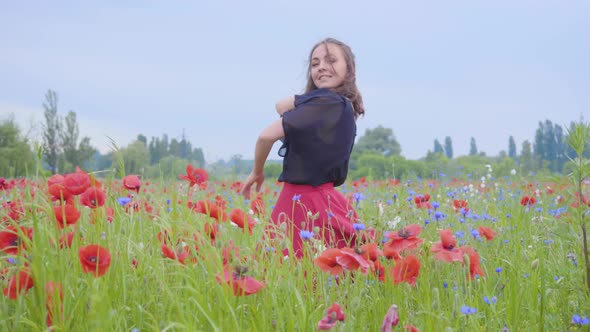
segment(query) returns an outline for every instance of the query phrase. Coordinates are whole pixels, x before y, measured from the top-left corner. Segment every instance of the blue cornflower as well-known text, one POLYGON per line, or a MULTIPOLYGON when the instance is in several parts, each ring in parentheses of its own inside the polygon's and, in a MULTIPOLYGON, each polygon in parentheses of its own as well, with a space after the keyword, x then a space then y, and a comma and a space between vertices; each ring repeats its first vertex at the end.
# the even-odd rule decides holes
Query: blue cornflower
POLYGON ((464 315, 475 314, 477 311, 477 309, 473 307, 468 307, 470 306, 463 305, 460 309, 461 313, 466 314, 464 315))
POLYGON ((554 242, 552 239, 548 239, 544 241, 545 244, 550 245, 554 242))
POLYGON ((360 223, 354 223, 353 226, 354 230, 357 231, 365 230, 365 228, 366 228, 364 224, 360 223))
POLYGON ((471 234, 474 238, 478 238, 480 234, 479 235, 479 231, 475 229, 471 229, 470 234, 471 232, 471 234))
POLYGON ((469 210, 464 207, 461 207, 460 210, 461 216, 462 214, 464 218, 467 214, 469 210))
POLYGON ((434 214, 434 215, 437 220, 441 220, 446 218, 445 214, 440 211, 436 211, 434 214))
POLYGON ((394 194, 393 197, 394 200, 397 200, 397 194, 394 194))
POLYGON ((120 197, 117 199, 118 203, 122 206, 124 206, 130 202, 131 200, 131 198, 124 196, 125 197, 120 197))
POLYGON ((315 234, 311 231, 301 230, 300 232, 300 236, 303 240, 307 240, 311 239, 314 235, 315 234))
POLYGON ((9 263, 12 264, 16 264, 18 262, 15 258, 11 257, 9 257, 8 260, 9 263))
POLYGON ((500 273, 502 271, 502 267, 497 267, 499 268, 496 268, 495 272, 498 273, 500 273))
POLYGON ((443 288, 446 288, 444 289, 448 288, 448 284, 445 280, 445 282, 443 282, 443 288))
POLYGON ((446 177, 446 174, 441 172, 441 173, 438 175, 442 178, 446 177))
POLYGON ((572 324, 579 325, 587 325, 590 323, 590 319, 587 317, 582 317, 578 315, 574 314, 572 317, 572 324))
POLYGON ((459 231, 455 232, 455 235, 456 237, 461 239, 464 238, 465 234, 465 231, 459 231))
POLYGON ((433 209, 438 209, 440 207, 440 203, 435 201, 431 203, 433 209))
POLYGON ((506 214, 506 218, 510 218, 511 216, 511 214, 506 214))
POLYGON ((167 205, 170 205, 171 203, 171 199, 167 199, 166 202, 167 205))
POLYGON ((430 221, 429 219, 425 219, 424 222, 425 225, 427 225, 431 222, 430 221))
POLYGON ((389 199, 387 199, 386 202, 387 205, 392 205, 393 203, 393 201, 389 199))
POLYGON ((301 197, 301 194, 295 194, 292 199, 294 201, 299 201, 301 197))
POLYGON ((330 211, 327 212, 329 218, 332 218, 336 215, 330 211))
POLYGON ((353 194, 354 199, 357 203, 365 198, 364 194, 361 192, 357 192, 353 194))
POLYGON ((495 296, 491 297, 491 299, 486 296, 484 296, 483 299, 484 302, 489 305, 491 304, 495 304, 497 302, 497 298, 495 296))

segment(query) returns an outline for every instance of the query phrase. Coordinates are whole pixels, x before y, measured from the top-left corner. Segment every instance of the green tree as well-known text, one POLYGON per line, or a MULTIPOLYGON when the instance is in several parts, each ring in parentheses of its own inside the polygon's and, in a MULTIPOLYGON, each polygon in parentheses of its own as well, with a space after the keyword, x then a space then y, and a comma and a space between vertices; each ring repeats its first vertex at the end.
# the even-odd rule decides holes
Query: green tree
POLYGON ((401 147, 394 134, 392 129, 381 126, 378 126, 373 129, 366 129, 365 133, 358 141, 354 148, 356 152, 361 154, 365 152, 374 152, 384 156, 401 155, 401 147))
POLYGON ((0 121, 0 157, 0 175, 4 177, 14 177, 31 175, 35 166, 35 158, 27 139, 21 135, 20 129, 15 123, 13 115, 10 115, 7 119, 0 121))
POLYGON ((534 170, 534 162, 533 155, 531 147, 531 143, 527 140, 525 140, 522 144, 520 159, 520 162, 522 174, 527 174, 532 171, 534 170))
POLYGON ((434 148, 433 152, 436 153, 444 153, 444 149, 442 145, 438 140, 439 139, 435 139, 434 144, 434 148))
POLYGON ((469 156, 474 156, 478 154, 478 151, 475 138, 473 137, 471 137, 470 142, 470 149, 469 156))
POLYGON ((147 146, 147 138, 146 136, 142 134, 138 134, 136 139, 141 142, 147 146))
POLYGON ((70 110, 64 120, 65 127, 60 132, 61 143, 64 158, 66 162, 66 167, 61 170, 63 172, 72 172, 76 166, 81 166, 80 161, 78 156, 77 145, 78 138, 79 134, 79 130, 78 125, 76 119, 76 113, 70 110))
POLYGON ((58 115, 58 109, 57 105, 58 101, 58 97, 55 91, 49 90, 48 91, 45 96, 46 101, 43 103, 45 122, 43 128, 44 130, 43 135, 45 160, 49 166, 53 174, 58 173, 58 164, 61 151, 60 133, 61 131, 61 120, 58 115))
POLYGON ((444 148, 447 158, 452 159, 453 155, 453 151, 452 140, 450 136, 446 136, 448 137, 445 137, 445 146, 444 148))
POLYGON ((206 163, 205 158, 203 152, 201 148, 193 148, 192 151, 190 158, 191 161, 194 161, 196 166, 199 167, 205 167, 206 163))
POLYGON ((517 156, 516 145, 515 141, 512 135, 509 137, 508 150, 508 156, 511 158, 516 159, 517 156))
MULTIPOLYGON (((148 165, 150 160, 148 148, 141 142, 136 140, 130 144, 126 147, 120 149, 121 153, 123 157, 124 165, 126 174, 142 174, 148 165)), ((114 160, 113 164, 118 164, 114 160)))

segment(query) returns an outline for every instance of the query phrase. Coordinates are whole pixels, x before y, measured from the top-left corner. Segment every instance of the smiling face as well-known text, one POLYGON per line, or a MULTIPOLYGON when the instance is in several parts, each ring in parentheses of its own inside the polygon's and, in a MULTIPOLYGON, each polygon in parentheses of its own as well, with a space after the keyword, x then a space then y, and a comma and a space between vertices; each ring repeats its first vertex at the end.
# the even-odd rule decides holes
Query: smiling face
POLYGON ((335 88, 340 86, 345 80, 348 70, 346 61, 342 49, 337 45, 330 43, 321 43, 312 52, 310 63, 310 75, 316 88, 335 88))

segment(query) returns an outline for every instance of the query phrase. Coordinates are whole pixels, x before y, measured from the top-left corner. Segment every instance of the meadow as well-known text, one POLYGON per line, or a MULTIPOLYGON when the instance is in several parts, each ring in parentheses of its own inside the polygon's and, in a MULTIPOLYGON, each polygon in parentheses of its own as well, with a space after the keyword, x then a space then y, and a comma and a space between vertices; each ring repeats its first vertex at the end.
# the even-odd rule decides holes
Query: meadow
MULTIPOLYGON (((488 167, 479 174, 440 175, 435 179, 350 180, 339 188, 359 215, 354 228, 375 240, 343 250, 324 249, 314 230, 297 235, 305 238, 306 252, 302 260, 283 256, 289 241, 269 241, 264 237, 266 222, 282 185, 268 178, 260 194, 247 200, 239 194, 240 181, 208 181, 206 171, 190 168, 178 179, 149 181, 133 175, 97 179, 85 171, 36 179, 0 180, 1 211, 0 252, 0 331, 314 331, 322 328, 337 331, 497 331, 581 331, 589 329, 590 299, 586 283, 581 231, 575 210, 588 214, 588 201, 575 195, 575 188, 564 178, 551 181, 515 173, 496 179, 488 167)), ((326 211, 313 211, 308 217, 313 218, 326 211)), ((582 183, 582 190, 588 194, 588 183, 582 183)))

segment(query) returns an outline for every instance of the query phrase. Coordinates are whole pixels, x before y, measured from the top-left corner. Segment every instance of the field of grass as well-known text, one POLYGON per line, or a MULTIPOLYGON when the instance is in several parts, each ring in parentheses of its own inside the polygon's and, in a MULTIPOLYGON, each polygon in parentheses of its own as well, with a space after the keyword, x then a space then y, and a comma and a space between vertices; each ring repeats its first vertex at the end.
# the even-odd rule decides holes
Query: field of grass
MULTIPOLYGON (((308 234, 306 257, 300 260, 282 257, 288 242, 271 243, 264 241, 264 229, 281 185, 268 180, 258 201, 248 201, 238 194, 239 183, 206 181, 190 187, 187 181, 148 181, 136 179, 102 179, 100 184, 83 171, 49 179, 5 181, 1 187, 0 284, 5 296, 0 296, 0 331, 314 331, 325 316, 335 331, 379 331, 389 308, 395 303, 399 311, 399 324, 392 329, 401 331, 410 324, 422 331, 569 331, 589 329, 590 297, 585 282, 585 269, 578 209, 587 214, 588 206, 575 197, 573 186, 515 175, 495 180, 484 171, 478 176, 457 175, 431 180, 349 181, 339 188, 359 213, 358 232, 375 232, 375 258, 356 247, 346 253, 351 259, 334 259, 335 276, 316 260, 323 252, 313 234, 308 234), (378 255, 409 225, 420 225, 415 248, 400 251, 397 259, 378 255), (416 257, 420 265, 413 281, 399 268, 407 256, 416 257), (457 262, 447 262, 431 249, 441 246, 441 230, 447 230, 442 249, 460 253, 457 262), (326 312, 333 303, 339 304, 345 317, 326 312), (63 204, 55 197, 80 190, 63 204), (481 272, 472 270, 476 255, 480 260, 481 272), (496 233, 488 239, 483 232, 486 228, 496 233)), ((581 188, 588 193, 588 184, 581 188)))

